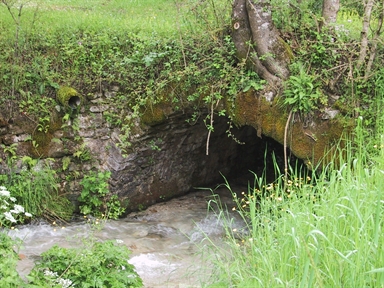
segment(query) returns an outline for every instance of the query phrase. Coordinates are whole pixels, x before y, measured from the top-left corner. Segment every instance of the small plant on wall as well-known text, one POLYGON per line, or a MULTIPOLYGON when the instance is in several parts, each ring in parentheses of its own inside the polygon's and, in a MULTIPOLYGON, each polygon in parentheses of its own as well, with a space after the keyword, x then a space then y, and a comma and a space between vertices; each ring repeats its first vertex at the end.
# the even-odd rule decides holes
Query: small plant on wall
POLYGON ((121 203, 118 200, 116 195, 110 196, 108 180, 111 176, 111 172, 107 171, 103 172, 95 172, 91 171, 88 175, 86 175, 80 183, 83 187, 82 191, 78 199, 80 203, 80 212, 85 215, 91 215, 97 217, 103 217, 107 218, 116 219, 120 216, 125 212, 125 208, 121 207, 121 203))
POLYGON ((327 101, 327 99, 322 93, 319 86, 319 80, 314 76, 307 74, 304 65, 299 62, 292 64, 292 69, 293 75, 291 75, 287 81, 282 105, 285 107, 289 107, 294 112, 298 112, 303 115, 305 115, 311 112, 319 106, 319 103, 324 105, 327 101))

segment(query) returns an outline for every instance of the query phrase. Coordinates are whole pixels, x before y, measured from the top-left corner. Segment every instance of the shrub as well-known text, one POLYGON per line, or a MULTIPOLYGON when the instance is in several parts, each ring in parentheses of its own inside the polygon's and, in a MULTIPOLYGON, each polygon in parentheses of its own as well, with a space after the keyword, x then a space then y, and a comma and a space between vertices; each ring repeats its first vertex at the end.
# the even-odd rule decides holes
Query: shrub
POLYGON ((16 270, 16 267, 18 259, 18 254, 12 249, 20 244, 19 241, 12 240, 8 235, 3 232, 0 232, 0 287, 11 287, 9 288, 18 287, 24 287, 23 282, 16 270))
POLYGON ((109 188, 108 179, 110 178, 111 172, 108 171, 95 173, 91 171, 89 175, 84 176, 83 180, 80 183, 83 187, 82 191, 78 199, 80 203, 80 212, 85 215, 92 215, 96 217, 104 217, 114 219, 116 219, 124 213, 125 209, 121 205, 121 204, 116 195, 109 195, 109 188))
POLYGON ((103 242, 97 242, 85 247, 78 249, 69 249, 60 247, 56 245, 41 255, 41 260, 33 269, 27 278, 28 278, 32 287, 111 287, 115 288, 134 287, 142 287, 142 281, 138 274, 134 271, 134 267, 127 262, 130 252, 126 246, 117 243, 111 240, 103 242))

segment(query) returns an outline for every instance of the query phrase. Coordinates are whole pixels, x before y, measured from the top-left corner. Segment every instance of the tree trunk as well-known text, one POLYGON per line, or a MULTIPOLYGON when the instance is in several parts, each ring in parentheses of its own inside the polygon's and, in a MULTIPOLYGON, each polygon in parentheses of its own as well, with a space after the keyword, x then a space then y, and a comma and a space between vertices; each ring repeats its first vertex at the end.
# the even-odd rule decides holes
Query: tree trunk
POLYGON ((366 59, 368 51, 368 42, 369 44, 368 38, 372 9, 374 4, 374 0, 367 0, 364 5, 365 5, 363 21, 363 25, 361 33, 361 44, 359 56, 356 67, 356 70, 359 70, 362 66, 366 59))
POLYGON ((370 54, 365 73, 364 79, 367 80, 370 75, 370 74, 375 57, 376 57, 377 47, 380 40, 380 37, 383 31, 384 13, 384 0, 381 4, 380 11, 377 21, 377 27, 373 34, 372 42, 372 46, 370 50, 370 54))
POLYGON ((232 19, 233 34, 232 34, 239 58, 244 60, 258 75, 264 79, 275 89, 279 88, 283 80, 288 78, 289 74, 288 66, 292 53, 289 46, 283 40, 279 35, 279 31, 275 27, 272 20, 270 1, 262 0, 256 2, 249 0, 234 0, 232 19))
POLYGON ((323 25, 327 25, 333 23, 335 23, 337 18, 337 14, 339 10, 340 6, 340 0, 323 0, 322 14, 323 20, 323 25))

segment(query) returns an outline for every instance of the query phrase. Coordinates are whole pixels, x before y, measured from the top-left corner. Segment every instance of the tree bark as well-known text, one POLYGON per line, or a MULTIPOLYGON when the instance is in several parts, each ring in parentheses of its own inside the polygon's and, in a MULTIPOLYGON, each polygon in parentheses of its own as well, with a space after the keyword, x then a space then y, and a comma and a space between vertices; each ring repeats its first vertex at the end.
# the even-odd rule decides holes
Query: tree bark
POLYGON ((365 5, 363 21, 363 25, 361 33, 361 44, 359 56, 358 61, 357 59, 356 69, 359 70, 362 66, 367 56, 368 50, 368 43, 369 43, 368 39, 369 29, 371 17, 372 9, 374 4, 374 0, 367 0, 364 5, 365 5))
POLYGON ((322 14, 323 20, 323 25, 327 25, 333 23, 335 23, 337 19, 337 14, 340 8, 340 0, 323 0, 322 14))
POLYGON ((290 48, 279 35, 279 32, 273 24, 271 10, 270 1, 262 0, 256 2, 249 0, 235 0, 233 5, 232 22, 233 32, 232 36, 237 50, 238 57, 245 60, 248 65, 262 78, 266 80, 271 86, 276 88, 281 86, 282 80, 287 79, 289 75, 288 65, 290 61, 290 48))
POLYGON ((377 20, 378 21, 377 26, 377 28, 374 32, 374 34, 372 40, 372 46, 370 50, 370 54, 365 73, 364 79, 367 80, 370 74, 374 60, 376 56, 377 48, 379 40, 380 42, 380 37, 383 31, 384 11, 384 0, 381 4, 379 16, 377 20))

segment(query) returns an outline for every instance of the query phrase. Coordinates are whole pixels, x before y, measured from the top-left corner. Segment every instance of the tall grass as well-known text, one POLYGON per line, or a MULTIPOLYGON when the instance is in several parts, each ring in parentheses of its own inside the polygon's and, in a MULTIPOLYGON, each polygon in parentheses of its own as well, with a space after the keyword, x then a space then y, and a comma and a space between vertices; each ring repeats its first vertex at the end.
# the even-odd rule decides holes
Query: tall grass
MULTIPOLYGON (((275 183, 265 185, 264 177, 256 177, 254 187, 249 187, 248 192, 241 195, 234 194, 235 207, 243 223, 243 230, 238 227, 234 228, 233 222, 227 222, 226 233, 227 239, 225 247, 214 246, 208 260, 214 266, 210 287, 384 287, 384 195, 384 116, 378 113, 377 128, 374 134, 367 134, 362 119, 357 119, 357 127, 352 139, 347 140, 343 150, 344 158, 338 163, 331 164, 312 177, 298 173, 291 174, 291 180, 284 182, 284 177, 280 177, 275 183)), ((378 106, 382 108, 382 95, 378 95, 378 106)), ((227 188, 232 191, 230 185, 226 183, 227 188)))
POLYGON ((60 180, 53 169, 47 164, 46 165, 42 162, 36 162, 37 164, 28 168, 25 166, 18 172, 11 171, 8 175, 3 175, 0 179, 0 185, 3 185, 7 187, 11 193, 11 195, 17 198, 19 204, 24 207, 26 211, 32 214, 36 218, 43 218, 50 221, 59 220, 70 220, 72 216, 74 208, 72 204, 65 196, 59 193, 59 182, 60 180))

